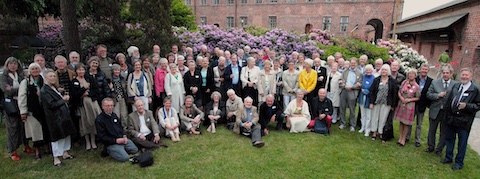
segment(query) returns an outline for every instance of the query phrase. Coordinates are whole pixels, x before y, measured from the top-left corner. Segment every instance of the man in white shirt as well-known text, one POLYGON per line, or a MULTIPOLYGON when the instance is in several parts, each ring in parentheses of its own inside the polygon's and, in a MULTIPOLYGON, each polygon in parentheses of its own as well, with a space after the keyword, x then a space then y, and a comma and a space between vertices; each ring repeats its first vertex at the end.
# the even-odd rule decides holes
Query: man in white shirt
POLYGON ((137 145, 137 147, 143 150, 153 150, 158 148, 161 146, 167 147, 167 145, 160 141, 159 131, 158 124, 155 120, 152 111, 144 109, 144 104, 142 100, 137 100, 135 103, 136 110, 128 115, 128 125, 127 132, 132 141, 137 145))

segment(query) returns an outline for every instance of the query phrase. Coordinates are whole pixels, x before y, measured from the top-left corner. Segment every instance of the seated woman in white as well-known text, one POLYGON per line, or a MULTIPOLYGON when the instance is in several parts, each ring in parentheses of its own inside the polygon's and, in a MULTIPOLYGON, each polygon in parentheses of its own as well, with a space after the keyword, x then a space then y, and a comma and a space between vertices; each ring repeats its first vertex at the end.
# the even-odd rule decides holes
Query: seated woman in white
POLYGON ((179 123, 178 113, 175 109, 171 107, 172 103, 170 98, 168 97, 163 100, 164 107, 159 109, 157 114, 159 122, 159 127, 160 127, 164 128, 166 132, 166 136, 171 138, 173 142, 177 142, 180 141, 179 133, 180 121, 179 123))
POLYGON ((309 107, 307 102, 303 100, 304 95, 305 91, 301 89, 299 89, 296 93, 296 99, 290 102, 284 112, 287 118, 287 129, 288 127, 290 129, 290 133, 296 133, 308 131, 310 130, 307 127, 310 121, 310 116, 309 107))

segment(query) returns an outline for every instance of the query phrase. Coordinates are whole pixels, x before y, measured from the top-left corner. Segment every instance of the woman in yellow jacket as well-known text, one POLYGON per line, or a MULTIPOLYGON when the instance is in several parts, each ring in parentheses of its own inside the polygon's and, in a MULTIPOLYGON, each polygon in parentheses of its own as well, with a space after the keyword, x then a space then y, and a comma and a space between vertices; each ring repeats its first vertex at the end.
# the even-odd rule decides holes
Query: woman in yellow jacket
POLYGON ((315 89, 317 81, 317 75, 316 71, 312 70, 313 62, 314 61, 310 59, 306 59, 304 64, 305 64, 304 68, 299 74, 299 88, 304 90, 305 92, 306 101, 309 102, 310 102, 313 97, 315 96, 316 92, 312 90, 314 90, 315 89))

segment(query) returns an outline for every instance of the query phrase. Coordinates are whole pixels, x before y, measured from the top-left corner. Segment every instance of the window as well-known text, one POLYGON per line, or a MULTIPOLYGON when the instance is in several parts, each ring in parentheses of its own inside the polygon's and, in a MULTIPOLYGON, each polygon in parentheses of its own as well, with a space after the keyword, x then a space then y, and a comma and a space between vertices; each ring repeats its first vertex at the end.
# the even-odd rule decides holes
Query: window
POLYGON ((349 18, 348 16, 342 16, 340 20, 340 31, 342 32, 346 32, 347 30, 349 18))
POLYGON ((277 17, 275 16, 269 16, 269 28, 276 28, 277 26, 277 17))
POLYGON ((234 18, 232 17, 227 17, 227 28, 231 28, 234 27, 234 18))
POLYGON ((227 4, 230 5, 234 4, 234 0, 227 0, 227 4))
POLYGON ((240 19, 241 25, 240 23, 241 27, 242 27, 246 26, 248 23, 248 17, 244 16, 241 16, 240 19))
POLYGON ((306 2, 314 2, 316 0, 306 0, 306 2))
POLYGON ((270 0, 270 3, 277 3, 279 1, 277 0, 270 0))
POLYGON ((220 0, 213 0, 213 4, 216 5, 220 4, 220 0))
POLYGON ((200 0, 200 5, 206 5, 207 4, 207 0, 200 0))
POLYGON ((288 3, 295 3, 297 1, 295 0, 287 0, 288 3))
POLYGON ((243 4, 247 4, 249 2, 246 0, 241 0, 242 5, 243 4))
POLYGON ((190 6, 191 4, 192 6, 192 1, 190 0, 185 0, 185 4, 190 6))
POLYGON ((325 0, 325 2, 332 2, 332 0, 325 0))
POLYGON ((200 17, 200 24, 203 25, 207 25, 207 17, 200 17))
POLYGON ((255 0, 255 3, 259 4, 263 3, 263 0, 255 0))
POLYGON ((329 16, 325 16, 327 17, 323 17, 323 25, 322 30, 330 31, 331 23, 331 17, 329 16))

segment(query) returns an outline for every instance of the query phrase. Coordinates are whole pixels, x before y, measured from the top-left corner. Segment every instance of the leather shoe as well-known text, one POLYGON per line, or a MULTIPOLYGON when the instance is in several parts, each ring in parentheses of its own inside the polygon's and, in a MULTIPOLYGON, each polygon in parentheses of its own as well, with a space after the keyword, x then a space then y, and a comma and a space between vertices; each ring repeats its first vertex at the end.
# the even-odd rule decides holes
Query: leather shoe
POLYGON ((422 145, 420 143, 416 142, 415 145, 416 147, 420 147, 422 145))
POLYGON ((253 143, 253 146, 260 148, 263 147, 265 143, 261 141, 257 141, 253 143))
POLYGON ((455 171, 455 170, 459 170, 462 169, 462 168, 456 165, 454 165, 450 168, 455 171))
POLYGON ((425 152, 430 153, 431 153, 435 150, 433 149, 427 148, 425 151, 425 152))
POLYGON ((446 164, 453 163, 453 161, 452 160, 444 159, 440 161, 442 164, 446 164))

